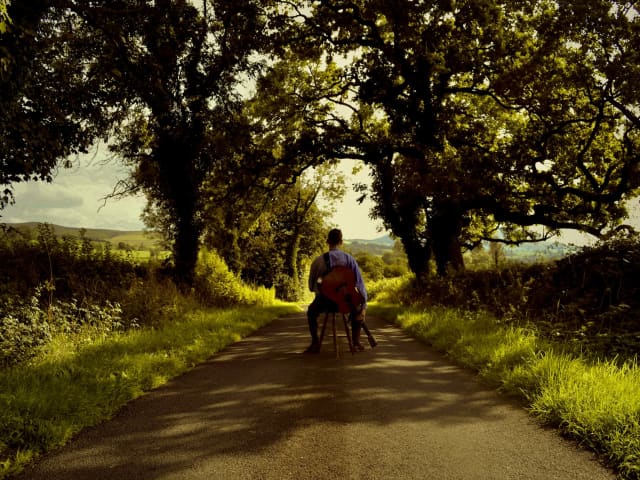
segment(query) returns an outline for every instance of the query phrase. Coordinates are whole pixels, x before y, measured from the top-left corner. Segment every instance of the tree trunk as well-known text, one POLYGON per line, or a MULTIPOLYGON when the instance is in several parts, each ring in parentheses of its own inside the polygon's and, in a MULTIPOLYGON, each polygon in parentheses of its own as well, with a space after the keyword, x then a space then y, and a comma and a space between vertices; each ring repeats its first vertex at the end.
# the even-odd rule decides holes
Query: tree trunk
POLYGON ((300 235, 296 228, 296 231, 291 239, 287 248, 287 262, 286 269, 287 273, 292 279, 296 280, 299 278, 298 255, 299 250, 300 246, 300 235))
POLYGON ((376 176, 377 203, 379 212, 394 235, 401 239, 407 257, 410 270, 415 274, 417 282, 421 284, 426 283, 429 275, 429 263, 431 256, 431 247, 420 219, 425 213, 425 198, 418 192, 412 192, 405 189, 396 188, 394 181, 396 174, 392 156, 384 158, 379 158, 369 163, 373 166, 376 176))
POLYGON ((429 235, 436 263, 437 271, 440 276, 446 276, 449 267, 455 271, 459 271, 464 270, 464 260, 462 254, 462 246, 460 241, 460 237, 464 223, 464 216, 459 208, 452 204, 447 203, 445 204, 439 204, 429 219, 429 235))
POLYGON ((400 237, 406 253, 410 270, 415 274, 417 282, 420 284, 426 284, 429 276, 429 263, 431 256, 431 246, 426 242, 411 235, 400 237))
POLYGON ((177 284, 188 287, 193 284, 199 249, 199 244, 201 229, 195 224, 193 212, 182 211, 179 215, 174 241, 173 252, 175 267, 174 278, 177 284))
POLYGON ((159 142, 158 155, 159 171, 163 202, 168 208, 172 223, 175 228, 173 241, 174 279, 178 285, 189 287, 193 284, 200 243, 200 237, 203 229, 198 216, 199 202, 198 197, 200 184, 197 173, 194 168, 196 154, 188 136, 180 136, 183 130, 176 127, 163 131, 168 132, 159 142))
POLYGON ((300 245, 300 228, 297 224, 286 246, 285 266, 284 270, 287 278, 289 280, 286 285, 282 285, 279 297, 287 301, 297 301, 300 280, 299 273, 298 256, 300 245))

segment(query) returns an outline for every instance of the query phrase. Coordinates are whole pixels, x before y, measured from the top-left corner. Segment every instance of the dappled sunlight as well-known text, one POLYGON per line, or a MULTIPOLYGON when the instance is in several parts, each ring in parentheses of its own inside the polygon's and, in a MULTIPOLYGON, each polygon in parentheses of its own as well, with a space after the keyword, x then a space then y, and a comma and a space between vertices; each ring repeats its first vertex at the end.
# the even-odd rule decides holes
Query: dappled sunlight
MULTIPOLYGON (((157 390, 127 405, 114 421, 84 432, 67 448, 61 450, 55 461, 44 460, 45 476, 30 475, 24 478, 90 478, 99 472, 109 471, 112 478, 156 478, 149 472, 162 471, 164 479, 199 465, 203 470, 233 472, 236 478, 253 478, 246 475, 247 465, 269 472, 279 461, 293 462, 293 471, 305 471, 305 458, 323 442, 339 445, 357 441, 362 435, 377 439, 377 446, 358 446, 372 454, 380 449, 409 450, 420 444, 446 449, 453 436, 462 451, 474 451, 473 458, 494 455, 498 449, 505 458, 530 448, 532 422, 523 413, 513 418, 519 407, 506 403, 467 372, 452 365, 423 345, 406 337, 400 330, 372 317, 367 322, 379 342, 377 348, 351 355, 343 332, 339 337, 340 357, 336 359, 330 335, 326 340, 319 355, 301 355, 308 342, 308 332, 304 313, 279 319, 250 337, 228 347, 205 363, 157 390), (488 443, 483 439, 488 432, 495 432, 488 443)), ((326 474, 347 468, 334 459, 322 457, 326 474)), ((542 430, 533 430, 534 435, 546 435, 542 430)))

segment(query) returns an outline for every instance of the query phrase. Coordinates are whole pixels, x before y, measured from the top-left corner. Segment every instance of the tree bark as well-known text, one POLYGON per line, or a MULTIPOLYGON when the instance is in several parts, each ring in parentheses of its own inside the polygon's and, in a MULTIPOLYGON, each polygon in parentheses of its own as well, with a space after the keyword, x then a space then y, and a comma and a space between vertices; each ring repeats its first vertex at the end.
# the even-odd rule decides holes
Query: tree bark
POLYGON ((431 247, 428 242, 417 238, 413 235, 409 235, 400 237, 406 253, 410 270, 415 274, 417 282, 420 284, 426 284, 429 276, 429 264, 431 257, 431 247))
POLYGON ((286 248, 285 267, 286 277, 291 281, 286 285, 282 285, 280 294, 278 296, 286 301, 294 301, 298 300, 298 288, 300 281, 298 261, 298 257, 300 245, 300 229, 299 225, 296 225, 288 242, 286 248))
POLYGON ((460 237, 464 224, 464 214, 454 203, 438 203, 429 219, 429 235, 436 264, 438 275, 443 276, 447 275, 449 267, 455 271, 460 271, 464 270, 464 260, 462 254, 462 248, 460 237))
POLYGON ((174 279, 179 286, 190 287, 193 283, 203 227, 198 217, 200 182, 198 178, 198 173, 194 171, 196 151, 188 135, 182 135, 183 128, 173 126, 160 142, 157 154, 163 200, 168 208, 175 228, 173 242, 174 279))
POLYGON ((193 285, 199 249, 199 243, 201 230, 195 222, 193 212, 188 212, 186 209, 179 214, 173 248, 174 263, 175 265, 174 278, 177 284, 186 287, 193 285))

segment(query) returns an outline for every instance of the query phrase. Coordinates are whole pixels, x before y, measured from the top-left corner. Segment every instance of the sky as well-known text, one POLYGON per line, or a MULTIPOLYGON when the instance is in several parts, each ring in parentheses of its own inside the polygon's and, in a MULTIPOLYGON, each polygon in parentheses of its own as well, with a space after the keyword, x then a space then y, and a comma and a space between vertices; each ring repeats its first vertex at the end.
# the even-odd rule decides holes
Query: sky
POLYGON ((356 161, 342 160, 340 167, 341 172, 345 175, 347 188, 347 192, 342 201, 336 205, 336 212, 330 222, 335 226, 342 229, 344 239, 373 239, 378 238, 387 234, 380 220, 372 220, 370 217, 370 211, 373 206, 372 202, 367 199, 361 204, 356 201, 362 194, 354 191, 352 187, 354 183, 364 183, 370 186, 369 167, 363 166, 360 171, 355 175, 351 174, 356 161))
MULTIPOLYGON (((15 204, 0 210, 1 222, 13 223, 30 222, 44 222, 68 227, 113 229, 122 230, 142 230, 144 226, 140 218, 145 202, 144 197, 129 197, 121 199, 110 199, 105 202, 104 197, 110 194, 118 181, 127 177, 127 171, 115 161, 106 161, 99 155, 91 154, 77 158, 72 169, 60 169, 52 183, 38 182, 20 183, 14 185, 15 204)), ((378 230, 382 223, 373 221, 369 218, 370 202, 359 205, 356 200, 359 194, 352 191, 351 184, 361 182, 368 182, 368 170, 363 170, 356 176, 351 175, 352 166, 351 162, 345 162, 342 169, 347 177, 348 192, 330 222, 343 230, 343 236, 347 239, 374 239, 386 234, 378 230)))
POLYGON ((89 155, 77 159, 71 169, 59 169, 52 183, 38 182, 19 183, 14 185, 15 204, 6 206, 0 213, 3 222, 15 223, 24 222, 43 222, 76 228, 99 228, 125 230, 141 230, 143 226, 140 217, 144 204, 144 197, 131 197, 120 200, 109 200, 105 202, 104 197, 111 193, 118 180, 128 177, 126 170, 113 161, 109 162, 89 155))

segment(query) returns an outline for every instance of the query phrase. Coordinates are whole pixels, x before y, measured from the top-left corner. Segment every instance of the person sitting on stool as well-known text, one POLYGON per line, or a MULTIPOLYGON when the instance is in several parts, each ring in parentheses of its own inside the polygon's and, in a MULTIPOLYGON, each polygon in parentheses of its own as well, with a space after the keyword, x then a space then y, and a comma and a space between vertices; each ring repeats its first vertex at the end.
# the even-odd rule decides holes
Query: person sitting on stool
POLYGON ((337 305, 332 301, 320 293, 319 281, 327 272, 329 267, 346 266, 353 270, 356 280, 356 287, 362 296, 363 300, 361 311, 356 314, 350 314, 353 345, 358 350, 365 350, 359 341, 360 333, 365 314, 367 298, 366 290, 359 266, 354 257, 339 249, 343 242, 341 229, 331 229, 328 235, 327 241, 329 248, 328 254, 329 266, 325 260, 325 254, 318 256, 311 264, 308 283, 310 291, 315 292, 315 298, 309 306, 307 312, 308 325, 311 336, 311 344, 303 353, 320 353, 320 342, 318 336, 318 318, 321 313, 337 312, 337 305))

